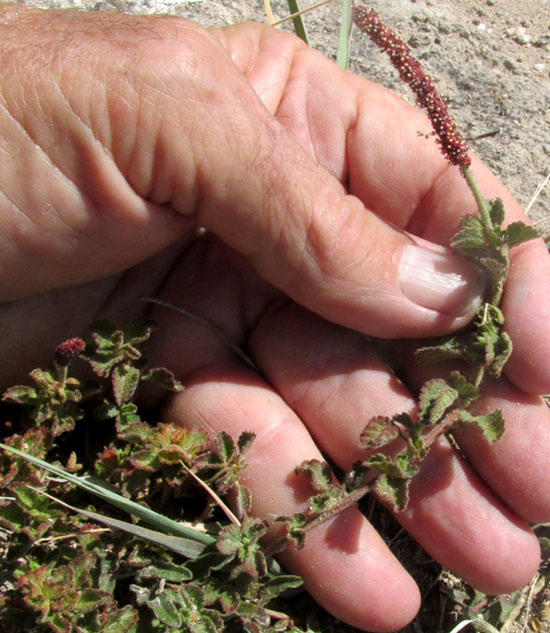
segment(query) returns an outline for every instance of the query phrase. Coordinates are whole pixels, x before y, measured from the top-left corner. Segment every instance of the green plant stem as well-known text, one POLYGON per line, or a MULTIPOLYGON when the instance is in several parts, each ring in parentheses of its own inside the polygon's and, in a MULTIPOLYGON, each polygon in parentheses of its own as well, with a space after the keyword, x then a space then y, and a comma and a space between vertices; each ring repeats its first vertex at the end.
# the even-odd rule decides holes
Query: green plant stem
MULTIPOLYGON (((491 244, 491 246, 498 249, 502 257, 507 258, 509 249, 507 244, 499 243, 498 239, 495 233, 495 227, 490 215, 489 208, 479 188, 472 171, 468 165, 460 165, 460 170, 476 201, 479 217, 484 229, 486 238, 491 244)), ((497 284, 494 292, 488 302, 498 307, 502 297, 503 284, 497 284)))
POLYGON ((475 179, 472 171, 469 166, 461 165, 460 170, 476 201, 479 215, 482 223, 488 234, 493 234, 493 223, 490 217, 489 210, 475 179))
MULTIPOLYGON (((452 430, 456 423, 456 417, 452 415, 453 411, 444 418, 442 422, 432 426, 432 427, 429 431, 422 435, 422 442, 425 448, 429 449, 436 440, 443 434, 447 433, 452 430)), ((421 463, 422 459, 419 459, 417 463, 421 463)))

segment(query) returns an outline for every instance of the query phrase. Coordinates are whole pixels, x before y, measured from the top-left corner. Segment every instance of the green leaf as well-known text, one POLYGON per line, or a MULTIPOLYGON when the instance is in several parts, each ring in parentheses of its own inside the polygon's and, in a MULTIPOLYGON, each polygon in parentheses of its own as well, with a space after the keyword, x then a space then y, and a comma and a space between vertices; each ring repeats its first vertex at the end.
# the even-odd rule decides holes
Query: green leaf
POLYGON ((217 542, 216 546, 219 552, 227 556, 236 554, 242 546, 242 533, 240 527, 236 525, 229 525, 224 527, 218 536, 217 542))
POLYGON ((2 396, 2 400, 11 402, 23 405, 34 406, 38 397, 36 389, 30 386, 18 385, 7 389, 2 396))
POLYGON ((135 362, 140 361, 142 354, 141 350, 144 344, 150 337, 154 323, 150 319, 138 318, 127 326, 124 330, 116 329, 114 325, 108 321, 98 321, 92 325, 92 334, 95 345, 88 345, 81 357, 87 360, 96 374, 103 377, 108 377, 113 367, 122 362, 135 362))
POLYGON ((509 224, 506 230, 506 236, 508 244, 511 247, 515 246, 526 241, 540 237, 538 231, 534 228, 520 221, 509 224))
POLYGON ((271 578, 265 582, 262 588, 262 597, 269 600, 273 599, 280 595, 280 594, 289 590, 295 589, 303 585, 303 580, 301 577, 293 575, 281 575, 274 578, 271 578))
POLYGON ((304 476, 309 480, 314 491, 320 493, 325 491, 330 488, 333 484, 332 472, 330 466, 325 462, 314 459, 304 461, 300 466, 295 469, 295 474, 304 476))
POLYGON ((471 424, 476 424, 482 431, 486 439, 490 442, 498 441, 503 435, 505 428, 505 423, 500 409, 486 415, 475 416, 466 411, 459 411, 458 420, 461 422, 471 424))
MULTIPOLYGON (((282 516, 276 517, 275 521, 283 523, 284 528, 287 538, 294 543, 297 550, 299 550, 303 548, 305 544, 305 540, 306 532, 305 528, 307 521, 305 514, 301 513, 297 513, 290 517, 282 516)), ((282 542, 281 550, 286 547, 286 543, 282 542)))
POLYGON ((438 338, 428 345, 420 347, 415 351, 415 357, 418 362, 422 364, 441 362, 449 360, 460 360, 466 358, 463 340, 457 336, 438 338))
POLYGON ((491 291, 493 294, 497 291, 501 293, 508 273, 509 263, 507 258, 503 259, 495 257, 482 257, 478 259, 478 263, 484 267, 489 274, 492 288, 491 291))
POLYGON ((253 432, 246 431, 241 433, 238 440, 238 448, 241 455, 242 456, 248 451, 256 437, 253 432))
MULTIPOLYGON (((309 46, 309 40, 306 27, 303 20, 301 15, 293 17, 293 24, 296 35, 301 39, 309 46)), ((300 8, 297 0, 287 0, 289 9, 291 15, 299 12, 300 8)))
POLYGON ((505 217, 505 209, 503 200, 499 198, 488 200, 489 214, 492 222, 495 227, 501 227, 504 221, 505 217))
POLYGON ((134 454, 130 461, 133 466, 138 469, 153 472, 159 469, 160 465, 159 456, 159 450, 154 450, 146 449, 134 454))
POLYGON ((57 611, 52 612, 54 613, 48 614, 44 618, 44 622, 47 623, 49 628, 56 633, 71 633, 72 628, 72 624, 69 618, 64 614, 57 611))
POLYGON ((360 435, 359 442, 360 447, 366 450, 371 450, 378 449, 390 443, 399 436, 399 430, 395 425, 393 419, 386 416, 377 416, 370 419, 360 435))
POLYGON ((454 371, 450 373, 447 383, 458 392, 461 407, 465 407, 478 397, 478 388, 461 373, 457 371, 454 371))
POLYGON ((97 610, 98 609, 107 604, 113 603, 113 598, 109 593, 92 588, 84 588, 79 592, 78 600, 75 605, 75 613, 85 613, 97 610))
POLYGON ((63 513, 58 506, 52 503, 42 494, 28 485, 22 482, 17 482, 11 485, 11 490, 20 505, 34 521, 41 523, 49 522, 53 523, 57 519, 63 516, 63 513))
POLYGON ((460 223, 458 232, 451 238, 451 248, 468 259, 476 259, 489 255, 488 247, 482 222, 476 215, 468 214, 462 217, 460 223))
POLYGON ((159 621, 171 628, 181 629, 183 622, 182 615, 174 603, 173 590, 165 589, 152 599, 148 600, 147 604, 152 610, 159 621))
POLYGON ((94 568, 97 562, 97 555, 93 552, 86 552, 71 562, 71 567, 74 573, 74 579, 75 585, 80 586, 88 585, 89 578, 91 570, 94 568))
POLYGON ((412 477, 418 470, 418 466, 413 463, 408 452, 400 452, 393 456, 390 456, 379 453, 369 456, 363 463, 377 472, 393 478, 412 477))
POLYGON ((216 443, 218 448, 218 452, 221 458, 224 463, 230 462, 233 457, 235 453, 235 445, 233 440, 231 436, 226 432, 222 431, 216 438, 216 443))
POLYGON ((339 67, 347 71, 349 65, 350 49, 350 41, 352 22, 352 0, 342 0, 342 5, 340 17, 340 31, 336 62, 339 67))
POLYGON ((243 557, 242 564, 243 569, 251 576, 254 578, 263 578, 267 573, 267 562, 264 553, 258 549, 253 549, 249 548, 246 552, 245 556, 243 557))
POLYGON ((154 321, 145 317, 138 317, 129 323, 123 330, 125 343, 129 344, 136 348, 141 348, 149 339, 156 325, 154 321))
POLYGON ((140 370, 127 362, 118 364, 113 370, 111 376, 113 392, 116 404, 120 407, 132 399, 138 386, 140 378, 140 370))
POLYGON ((240 520, 242 520, 244 516, 248 515, 251 509, 251 504, 252 502, 251 495, 248 488, 236 481, 231 491, 235 513, 240 520))
POLYGON ((420 415, 425 422, 431 424, 437 424, 441 419, 449 408, 454 404, 458 397, 458 391, 441 379, 434 379, 425 383, 421 390, 419 398, 420 415))
POLYGON ((374 485, 374 489, 382 501, 390 505, 395 512, 402 512, 407 508, 409 501, 409 495, 410 479, 406 479, 398 477, 392 477, 382 474, 377 479, 374 485))
POLYGON ((508 360, 512 352, 513 348, 511 339, 506 332, 501 332, 494 347, 494 357, 489 369, 492 376, 496 378, 499 378, 502 372, 504 366, 508 360))
POLYGON ((136 630, 138 619, 138 614, 132 606, 128 605, 120 609, 100 615, 101 620, 100 624, 102 633, 132 633, 136 630))
POLYGON ((174 373, 168 369, 163 367, 150 369, 141 375, 141 380, 148 381, 156 384, 169 391, 175 392, 179 392, 183 390, 183 386, 181 382, 176 379, 174 373))
POLYGON ((417 464, 413 463, 411 456, 408 452, 401 452, 394 455, 394 460, 399 472, 400 476, 407 478, 412 478, 418 472, 419 468, 417 464))
POLYGON ((180 583, 192 579, 192 573, 184 566, 180 564, 175 564, 170 562, 158 560, 153 562, 145 567, 141 568, 137 573, 136 578, 140 579, 149 578, 156 578, 171 582, 180 583))

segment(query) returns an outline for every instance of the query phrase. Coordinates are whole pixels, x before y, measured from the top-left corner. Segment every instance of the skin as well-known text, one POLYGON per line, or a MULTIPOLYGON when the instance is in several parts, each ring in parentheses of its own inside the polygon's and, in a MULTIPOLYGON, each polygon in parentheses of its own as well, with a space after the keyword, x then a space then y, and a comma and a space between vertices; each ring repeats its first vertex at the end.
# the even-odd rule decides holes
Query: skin
MULTIPOLYGON (((21 381, 30 369, 47 361, 62 338, 83 334, 94 319, 106 317, 121 322, 148 312, 160 325, 148 357, 175 370, 187 389, 161 403, 167 420, 212 431, 257 433, 242 480, 252 492, 255 515, 291 514, 306 507, 308 489, 292 472, 304 459, 321 458, 320 448, 344 469, 360 456, 357 437, 370 416, 415 410, 414 392, 429 375, 401 358, 404 384, 390 371, 364 335, 404 338, 438 335, 464 326, 476 308, 460 309, 451 300, 440 310, 419 306, 405 297, 399 284, 399 260, 416 235, 443 253, 462 213, 475 212, 475 203, 456 169, 447 164, 433 143, 416 134, 430 128, 425 116, 374 84, 344 72, 288 34, 250 23, 212 32, 180 19, 42 11, 4 4, 1 8, 0 165, 0 306, 2 387, 21 381), (208 329, 171 311, 139 302, 141 296, 156 296, 202 315, 253 356, 263 375, 256 374, 208 329)), ((528 582, 539 565, 539 546, 526 521, 550 521, 549 412, 538 394, 550 392, 550 299, 550 259, 541 239, 516 248, 502 306, 515 347, 504 378, 487 386, 479 410, 502 408, 508 427, 502 442, 489 447, 473 428, 459 433, 464 460, 443 439, 436 444, 413 484, 410 507, 396 518, 435 558, 484 592, 508 592, 528 582)), ((281 559, 287 570, 302 574, 310 593, 335 616, 364 630, 389 631, 403 627, 419 609, 419 590, 366 519, 353 507, 310 533, 303 551, 286 550, 281 559)), ((500 182, 474 156, 473 169, 485 197, 503 197, 509 222, 526 216, 500 182)), ((479 274, 451 259, 468 279, 479 274)))

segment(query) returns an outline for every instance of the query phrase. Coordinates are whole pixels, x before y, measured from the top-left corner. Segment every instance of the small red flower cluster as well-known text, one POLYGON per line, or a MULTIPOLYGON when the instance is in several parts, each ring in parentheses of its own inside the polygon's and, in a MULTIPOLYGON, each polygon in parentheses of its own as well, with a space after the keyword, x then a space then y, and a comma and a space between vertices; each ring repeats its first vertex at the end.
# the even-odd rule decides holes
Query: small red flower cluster
POLYGON ((402 80, 409 85, 415 94, 419 105, 427 112, 438 138, 438 142, 445 157, 454 165, 468 166, 471 162, 467 152, 467 144, 459 132, 448 110, 447 104, 439 95, 431 78, 425 74, 419 62, 414 57, 408 45, 403 42, 392 30, 383 24, 378 14, 371 10, 360 6, 353 9, 353 21, 360 30, 368 35, 372 41, 388 55, 392 64, 398 71, 402 80))
POLYGON ((69 339, 58 345, 55 351, 54 358, 57 365, 64 367, 68 365, 72 359, 80 354, 85 349, 85 343, 81 338, 75 337, 69 339))

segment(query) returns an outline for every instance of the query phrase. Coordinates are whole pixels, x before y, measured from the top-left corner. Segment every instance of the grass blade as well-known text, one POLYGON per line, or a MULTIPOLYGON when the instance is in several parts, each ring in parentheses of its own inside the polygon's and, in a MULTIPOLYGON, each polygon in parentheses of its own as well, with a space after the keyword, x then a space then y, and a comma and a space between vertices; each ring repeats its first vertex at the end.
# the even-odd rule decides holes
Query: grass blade
POLYGON ((288 6, 291 14, 297 14, 292 18, 293 22, 294 29, 297 36, 300 37, 309 47, 309 40, 306 28, 304 22, 300 13, 300 8, 297 0, 288 0, 288 6))
POLYGON ((75 507, 39 489, 31 487, 36 492, 45 496, 62 506, 74 512, 82 515, 92 520, 105 525, 110 528, 117 529, 160 545, 187 558, 195 558, 202 553, 206 545, 184 537, 173 536, 154 530, 99 514, 94 512, 75 507))
POLYGON ((468 626, 473 625, 478 628, 487 633, 499 633, 499 631, 489 623, 480 618, 475 618, 477 619, 464 620, 454 627, 450 633, 458 633, 468 626))
POLYGON ((207 545, 216 541, 213 537, 177 522, 132 501, 113 491, 106 485, 91 482, 86 478, 77 476, 49 463, 10 446, 0 443, 0 447, 51 473, 63 478, 67 481, 142 520, 156 528, 173 535, 183 537, 207 545))
POLYGON ((341 24, 337 54, 337 64, 346 71, 348 67, 350 55, 350 40, 352 24, 352 0, 342 0, 341 19, 340 17, 341 24))

